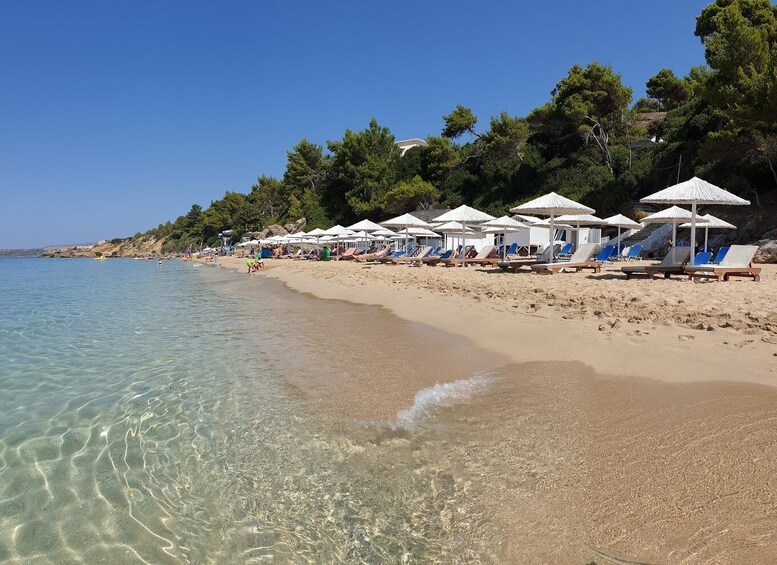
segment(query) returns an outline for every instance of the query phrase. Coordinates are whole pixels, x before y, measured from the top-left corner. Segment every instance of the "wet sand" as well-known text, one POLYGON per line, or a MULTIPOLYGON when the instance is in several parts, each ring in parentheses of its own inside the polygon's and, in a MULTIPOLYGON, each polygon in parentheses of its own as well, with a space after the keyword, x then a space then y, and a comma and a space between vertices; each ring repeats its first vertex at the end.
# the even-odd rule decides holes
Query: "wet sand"
MULTIPOLYGON (((449 536, 459 540, 466 561, 554 563, 608 562, 606 556, 619 556, 626 562, 689 563, 772 562, 777 554, 773 525, 777 507, 769 484, 777 466, 777 390, 771 387, 775 366, 768 305, 751 316, 766 321, 767 327, 697 331, 680 324, 632 323, 600 332, 595 319, 564 318, 564 308, 547 305, 529 294, 518 304, 484 305, 482 299, 445 295, 407 284, 419 269, 385 270, 372 281, 349 274, 356 266, 311 264, 303 267, 281 265, 267 272, 293 288, 335 300, 320 300, 283 291, 265 277, 239 276, 226 291, 244 293, 247 300, 275 300, 286 313, 290 340, 305 339, 314 346, 312 357, 298 356, 291 374, 309 375, 294 382, 317 409, 338 418, 373 422, 379 431, 352 438, 361 451, 359 456, 424 462, 432 487, 446 494, 438 512, 449 536), (450 405, 430 406, 417 429, 386 431, 378 423, 411 406, 418 390, 470 377, 474 372, 489 375, 489 385, 450 405), (553 337, 567 354, 545 346, 553 337), (541 303, 539 315, 524 311, 532 303, 541 303), (381 277, 397 277, 398 283, 385 283, 381 277), (535 362, 546 354, 556 362, 535 362)), ((738 298, 728 311, 719 309, 714 315, 737 319, 738 298)), ((579 283, 568 274, 551 283, 575 288, 579 283)), ((440 277, 486 277, 458 269, 440 277)), ((628 302, 622 292, 607 315, 628 302)), ((756 304, 764 298, 756 293, 748 299, 756 304)), ((667 301, 674 291, 656 292, 667 301)), ((667 287, 681 282, 654 281, 667 287)))

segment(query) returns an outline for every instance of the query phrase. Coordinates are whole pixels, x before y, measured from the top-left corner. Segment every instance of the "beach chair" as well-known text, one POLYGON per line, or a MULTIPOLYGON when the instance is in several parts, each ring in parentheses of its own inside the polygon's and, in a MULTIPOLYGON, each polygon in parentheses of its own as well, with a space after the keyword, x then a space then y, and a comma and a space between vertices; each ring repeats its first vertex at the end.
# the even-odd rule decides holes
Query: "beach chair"
POLYGON ((353 257, 353 260, 360 262, 374 261, 379 259, 385 256, 390 253, 391 249, 391 245, 387 245, 375 253, 369 254, 358 255, 353 257))
POLYGON ((719 249, 713 261, 711 262, 714 264, 720 264, 730 248, 729 246, 724 246, 719 249))
POLYGON ((706 251, 704 252, 700 252, 695 255, 693 262, 694 265, 704 265, 709 263, 712 257, 712 253, 706 251))
POLYGON ((477 254, 473 245, 468 245, 463 247, 460 245, 455 254, 448 258, 440 261, 436 264, 441 265, 446 267, 451 266, 451 261, 458 261, 462 259, 475 257, 477 254))
POLYGON ((446 263, 445 267, 452 266, 473 264, 482 265, 495 265, 502 259, 495 255, 495 248, 493 245, 489 245, 482 248, 480 252, 474 257, 470 258, 456 259, 452 259, 446 263))
POLYGON ((558 243, 553 246, 549 246, 534 258, 530 257, 524 257, 516 259, 512 258, 507 260, 497 262, 497 266, 504 271, 517 272, 524 267, 530 267, 533 265, 547 263, 551 258, 551 252, 557 252, 561 247, 558 243))
POLYGON ((514 256, 518 254, 518 244, 516 243, 511 243, 507 249, 504 253, 505 257, 509 257, 514 256))
POLYGON ((602 263, 610 260, 613 255, 616 251, 615 247, 611 245, 605 245, 600 251, 595 260, 597 262, 602 263))
POLYGON ((412 254, 407 254, 404 256, 394 258, 384 262, 388 264, 403 264, 420 262, 431 253, 433 247, 427 246, 422 246, 415 249, 412 254))
POLYGON ((752 266, 753 259, 758 249, 756 245, 732 245, 727 252, 719 264, 695 265, 686 265, 684 269, 685 272, 691 280, 698 278, 714 278, 718 281, 728 281, 730 277, 735 276, 751 278, 756 282, 760 281, 760 276, 761 268, 752 266))
POLYGON ((665 278, 669 278, 673 274, 684 274, 684 265, 690 259, 690 247, 672 247, 660 263, 652 265, 642 266, 625 266, 621 268, 627 279, 637 276, 644 276, 651 278, 658 274, 662 274, 665 278))
POLYGON ((571 257, 574 249, 574 243, 566 243, 560 250, 558 253, 558 258, 567 258, 571 257))
POLYGON ((642 244, 637 244, 628 248, 628 252, 624 259, 628 261, 638 260, 641 259, 642 244))
POLYGON ((541 274, 553 274, 563 270, 566 272, 578 272, 583 269, 591 269, 595 272, 599 272, 601 268, 601 262, 591 261, 590 260, 595 251, 597 244, 593 243, 587 243, 580 246, 568 261, 562 261, 551 263, 543 263, 532 265, 531 268, 533 272, 541 274))
POLYGON ((422 259, 423 264, 430 266, 435 266, 441 261, 449 259, 454 254, 454 250, 448 250, 443 253, 437 256, 427 256, 422 259))
POLYGON ((337 260, 349 260, 354 258, 357 251, 357 248, 353 247, 347 249, 340 255, 334 258, 337 260))

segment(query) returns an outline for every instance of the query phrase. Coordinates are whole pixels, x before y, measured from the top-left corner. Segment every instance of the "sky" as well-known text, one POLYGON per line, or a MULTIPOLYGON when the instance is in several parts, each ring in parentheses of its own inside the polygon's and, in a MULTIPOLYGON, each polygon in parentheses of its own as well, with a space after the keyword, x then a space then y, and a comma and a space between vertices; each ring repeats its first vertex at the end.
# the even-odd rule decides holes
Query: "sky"
POLYGON ((28 248, 130 236, 186 213, 195 202, 205 207, 229 190, 247 192, 260 174, 283 175, 287 150, 303 138, 319 144, 342 137, 344 129, 363 130, 373 116, 399 139, 440 134, 444 116, 458 104, 471 107, 483 127, 500 111, 521 116, 549 100, 551 90, 573 64, 609 63, 634 90, 634 99, 644 95, 645 81, 663 67, 681 76, 704 60, 702 46, 693 33, 696 17, 711 0, 616 0, 496 1, 420 0, 408 2, 213 0, 107 2, 103 1, 6 0, 0 20, 0 248, 28 248))

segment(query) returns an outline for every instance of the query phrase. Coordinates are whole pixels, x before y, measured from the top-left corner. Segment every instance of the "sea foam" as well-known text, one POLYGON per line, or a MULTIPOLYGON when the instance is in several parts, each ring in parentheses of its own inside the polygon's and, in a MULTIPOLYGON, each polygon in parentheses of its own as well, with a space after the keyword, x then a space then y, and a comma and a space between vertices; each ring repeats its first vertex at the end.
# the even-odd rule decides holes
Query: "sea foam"
POLYGON ((438 383, 430 387, 419 390, 416 394, 413 403, 409 408, 399 411, 391 428, 411 431, 415 430, 421 421, 439 409, 468 401, 476 394, 486 390, 494 381, 493 377, 481 374, 476 374, 469 378, 446 383, 438 383))

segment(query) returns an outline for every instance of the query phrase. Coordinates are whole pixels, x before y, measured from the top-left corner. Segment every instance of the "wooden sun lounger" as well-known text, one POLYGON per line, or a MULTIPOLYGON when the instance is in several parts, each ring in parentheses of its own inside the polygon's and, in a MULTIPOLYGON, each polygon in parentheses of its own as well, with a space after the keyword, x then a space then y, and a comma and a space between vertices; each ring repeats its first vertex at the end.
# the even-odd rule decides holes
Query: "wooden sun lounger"
POLYGON ((600 272, 602 262, 598 261, 590 261, 591 256, 593 255, 597 245, 592 243, 587 243, 580 246, 571 257, 569 261, 563 261, 555 263, 547 263, 535 264, 531 266, 532 272, 540 274, 554 274, 563 270, 566 272, 578 272, 584 269, 591 269, 595 272, 600 272))
MULTIPOLYGON (((530 268, 534 265, 547 263, 550 258, 550 247, 535 257, 530 257, 500 261, 497 262, 497 266, 503 270, 503 271, 517 273, 524 267, 528 267, 530 268)), ((552 252, 556 253, 560 249, 560 245, 555 245, 552 252)))
POLYGON ((489 257, 495 251, 495 246, 490 245, 484 247, 475 257, 469 258, 453 258, 443 262, 446 267, 450 267, 460 265, 467 265, 471 264, 482 265, 495 265, 501 260, 497 257, 489 257))
POLYGON ((432 247, 426 246, 421 248, 412 256, 406 256, 390 259, 385 263, 392 264, 403 264, 408 263, 421 262, 425 257, 431 253, 432 247))
POLYGON ((736 245, 732 245, 719 265, 712 264, 706 265, 686 265, 684 271, 692 281, 697 278, 714 278, 719 282, 728 281, 730 277, 741 277, 750 278, 755 282, 760 282, 761 267, 752 267, 752 261, 757 251, 757 246, 736 245))
POLYGON ((391 246, 386 246, 376 252, 371 254, 357 255, 353 256, 353 260, 360 262, 373 261, 377 260, 386 255, 390 250, 391 246))
POLYGON ((357 250, 354 246, 353 248, 349 248, 344 251, 342 255, 336 256, 335 255, 334 259, 339 260, 349 260, 354 258, 357 250))
POLYGON ((644 276, 651 279, 660 274, 665 278, 670 278, 671 274, 684 274, 684 265, 690 258, 690 247, 672 247, 662 261, 658 264, 643 266, 625 266, 620 269, 625 274, 628 280, 633 277, 644 276))

